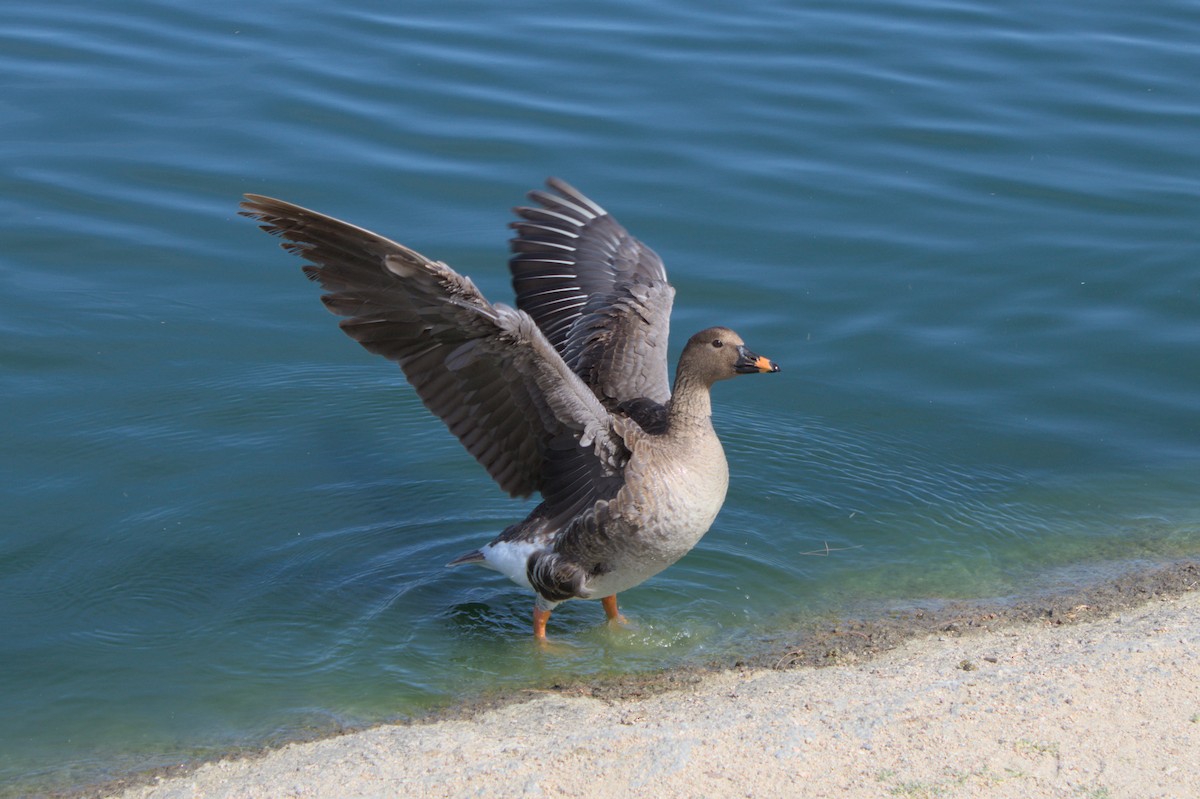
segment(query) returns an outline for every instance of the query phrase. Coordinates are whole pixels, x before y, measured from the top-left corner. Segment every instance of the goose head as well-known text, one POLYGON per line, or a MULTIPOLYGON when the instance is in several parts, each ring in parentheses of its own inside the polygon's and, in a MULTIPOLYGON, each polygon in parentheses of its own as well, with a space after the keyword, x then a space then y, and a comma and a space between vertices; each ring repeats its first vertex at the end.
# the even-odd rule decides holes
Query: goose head
POLYGON ((724 327, 712 327, 694 334, 688 341, 680 358, 678 372, 705 385, 711 385, 718 381, 735 377, 740 374, 771 373, 780 371, 780 367, 772 361, 749 350, 736 332, 724 327))

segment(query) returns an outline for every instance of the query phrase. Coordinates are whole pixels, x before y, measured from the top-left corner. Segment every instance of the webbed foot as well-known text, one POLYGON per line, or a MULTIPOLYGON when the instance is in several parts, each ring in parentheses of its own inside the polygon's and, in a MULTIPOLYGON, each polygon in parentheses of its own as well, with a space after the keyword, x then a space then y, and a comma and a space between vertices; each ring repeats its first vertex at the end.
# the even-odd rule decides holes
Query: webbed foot
POLYGON ((610 627, 622 627, 628 624, 628 620, 618 610, 616 594, 601 599, 601 601, 610 627))

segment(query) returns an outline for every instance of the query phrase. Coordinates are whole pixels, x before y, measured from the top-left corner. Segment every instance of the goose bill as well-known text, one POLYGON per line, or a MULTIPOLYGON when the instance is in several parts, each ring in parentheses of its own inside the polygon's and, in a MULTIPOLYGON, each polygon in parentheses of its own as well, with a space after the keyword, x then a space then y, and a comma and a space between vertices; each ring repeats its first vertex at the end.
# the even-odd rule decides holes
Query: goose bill
POLYGON ((756 354, 744 347, 739 347, 739 356, 734 368, 736 372, 740 374, 761 373, 772 373, 780 371, 779 366, 765 357, 756 354))

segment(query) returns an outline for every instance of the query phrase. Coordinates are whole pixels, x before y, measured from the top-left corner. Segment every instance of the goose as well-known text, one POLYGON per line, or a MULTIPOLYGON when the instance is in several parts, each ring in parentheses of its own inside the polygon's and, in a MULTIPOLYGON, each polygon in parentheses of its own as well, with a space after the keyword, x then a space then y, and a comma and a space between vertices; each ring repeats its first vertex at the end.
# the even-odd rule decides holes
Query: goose
POLYGON ((727 462, 712 424, 710 390, 714 383, 743 374, 779 372, 779 365, 751 351, 732 329, 712 326, 693 335, 681 352, 673 384, 668 382, 667 349, 669 318, 675 293, 659 255, 628 233, 605 209, 562 180, 549 178, 546 189, 528 192, 533 205, 515 208, 510 265, 517 307, 488 301, 468 277, 397 242, 335 218, 278 199, 247 193, 239 211, 282 240, 282 248, 309 261, 302 271, 322 287, 325 307, 343 318, 340 328, 369 351, 396 362, 427 408, 439 417, 503 490, 515 497, 541 496, 542 500, 525 519, 508 526, 494 540, 446 565, 481 564, 534 591, 533 632, 543 642, 552 609, 568 599, 600 599, 610 624, 624 623, 616 597, 673 564, 691 550, 711 526, 725 500, 729 476, 727 462))

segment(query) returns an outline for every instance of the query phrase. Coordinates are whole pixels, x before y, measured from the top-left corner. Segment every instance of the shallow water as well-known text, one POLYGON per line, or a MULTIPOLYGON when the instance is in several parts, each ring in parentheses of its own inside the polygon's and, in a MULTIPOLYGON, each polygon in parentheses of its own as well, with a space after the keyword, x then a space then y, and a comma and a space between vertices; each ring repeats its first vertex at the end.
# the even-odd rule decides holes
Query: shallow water
POLYGON ((491 687, 655 668, 732 653, 800 619, 856 603, 1012 595, 1075 569, 1200 551, 1200 277, 1199 12, 1194 4, 879 2, 855 5, 624 3, 549 8, 473 3, 409 11, 366 4, 115 2, 99 13, 91 3, 27 4, 8 10, 0 39, 0 232, 0 402, 7 425, 0 507, 0 780, 15 795, 332 728, 407 715, 491 687), (730 324, 784 372, 717 386, 715 415, 734 473, 727 505, 712 531, 686 560, 621 599, 634 631, 610 635, 595 603, 563 606, 551 622, 562 649, 534 657, 527 636, 530 597, 493 574, 441 564, 486 540, 529 507, 504 497, 416 399, 395 369, 342 337, 291 259, 234 211, 243 191, 281 196, 393 236, 470 274, 492 299, 511 299, 504 263, 509 208, 548 174, 559 174, 596 198, 664 257, 676 288, 675 343, 707 324, 730 324))

